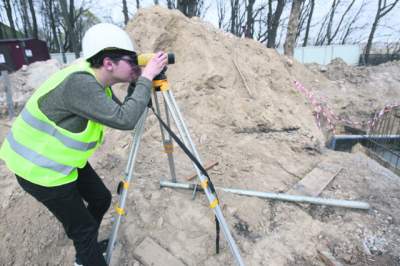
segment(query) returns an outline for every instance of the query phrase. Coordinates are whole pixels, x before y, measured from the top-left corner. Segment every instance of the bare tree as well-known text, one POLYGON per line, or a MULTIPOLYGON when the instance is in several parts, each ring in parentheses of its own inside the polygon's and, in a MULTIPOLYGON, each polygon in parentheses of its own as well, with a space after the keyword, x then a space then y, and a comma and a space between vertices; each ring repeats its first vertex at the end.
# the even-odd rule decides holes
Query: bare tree
POLYGON ((10 0, 3 0, 4 6, 6 10, 7 16, 10 26, 11 30, 11 34, 13 38, 17 38, 16 27, 15 29, 14 21, 12 13, 12 9, 11 7, 10 0))
POLYGON ((303 42, 303 47, 307 46, 309 35, 311 24, 313 13, 314 12, 315 0, 309 0, 309 11, 307 17, 307 22, 304 39, 303 42))
POLYGON ((137 10, 140 9, 140 0, 136 0, 136 8, 137 10))
POLYGON ((364 25, 356 26, 356 22, 360 17, 360 15, 365 7, 367 2, 364 0, 363 1, 360 7, 353 17, 346 25, 343 31, 342 32, 342 36, 340 37, 341 41, 340 42, 342 45, 347 43, 347 41, 352 32, 357 31, 362 31, 366 28, 368 24, 366 23, 362 24, 364 25))
POLYGON ((274 12, 271 3, 275 0, 268 0, 268 5, 267 26, 267 34, 268 38, 267 45, 268 48, 275 48, 276 46, 276 41, 277 33, 280 22, 281 16, 286 3, 286 1, 284 0, 277 0, 277 5, 274 12))
POLYGON ((129 20, 128 11, 127 2, 126 0, 122 0, 123 8, 123 9, 124 21, 124 22, 126 26, 129 20))
POLYGON ((77 38, 75 30, 75 17, 74 10, 75 12, 74 4, 74 0, 70 0, 69 5, 69 9, 68 7, 67 0, 59 0, 61 9, 61 13, 64 21, 66 25, 66 35, 68 36, 69 44, 75 54, 75 57, 78 58, 79 56, 79 51, 77 45, 77 38))
POLYGON ((384 0, 378 0, 378 6, 377 10, 368 39, 364 54, 364 59, 367 64, 368 62, 371 48, 374 36, 379 23, 382 18, 386 15, 398 4, 399 0, 388 1, 384 0))
POLYGON ((223 29, 223 25, 225 17, 226 11, 226 1, 224 0, 217 0, 217 9, 218 21, 218 25, 219 29, 223 29))
POLYGON ((288 56, 292 57, 294 53, 294 49, 299 21, 300 14, 300 10, 303 0, 293 0, 292 4, 287 30, 286 39, 284 45, 284 54, 288 56))
POLYGON ((43 16, 47 21, 50 27, 51 37, 50 36, 51 41, 50 44, 51 44, 50 48, 54 48, 50 50, 52 50, 60 53, 60 49, 59 38, 57 34, 56 27, 56 22, 54 16, 54 0, 44 0, 43 16))
POLYGON ((255 0, 249 0, 246 9, 247 17, 245 31, 245 37, 248 38, 253 38, 254 26, 254 22, 253 11, 255 0))
MULTIPOLYGON (((355 2, 355 0, 352 0, 345 10, 345 11, 341 17, 341 18, 336 28, 333 33, 329 34, 327 40, 327 44, 330 45, 337 35, 347 14, 348 14, 355 2)), ((329 27, 330 29, 331 31, 331 27, 329 27)))
MULTIPOLYGON (((5 35, 4 28, 2 27, 0 27, 0 39, 5 39, 6 37, 6 33, 5 35)), ((3 17, 0 11, 0 22, 3 23, 4 21, 3 17)))
POLYGON ((175 7, 175 3, 174 2, 176 1, 172 0, 167 0, 167 5, 168 9, 174 9, 175 7))
POLYGON ((203 4, 204 6, 204 1, 202 0, 178 0, 177 3, 177 9, 181 11, 182 13, 188 17, 199 16, 201 16, 202 12, 203 4))
POLYGON ((14 7, 19 14, 20 19, 21 17, 22 22, 23 32, 25 37, 29 37, 30 36, 32 31, 32 27, 30 23, 28 11, 27 2, 24 0, 19 0, 21 1, 16 1, 14 7))
POLYGON ((239 0, 230 0, 231 8, 230 28, 230 32, 233 34, 238 35, 237 28, 238 28, 239 14, 239 0))
POLYGON ((338 33, 343 32, 343 23, 346 17, 350 14, 350 10, 351 10, 356 0, 351 0, 349 4, 345 7, 345 11, 343 13, 339 14, 338 10, 342 0, 333 0, 331 7, 329 11, 323 20, 316 40, 315 45, 322 45, 326 44, 329 45, 333 43, 335 39, 338 35, 338 33), (337 24, 335 25, 334 21, 338 14, 341 16, 337 24))
POLYGON ((32 37, 36 39, 39 39, 38 34, 38 27, 36 17, 34 5, 32 0, 28 0, 30 11, 32 18, 32 33, 32 37))

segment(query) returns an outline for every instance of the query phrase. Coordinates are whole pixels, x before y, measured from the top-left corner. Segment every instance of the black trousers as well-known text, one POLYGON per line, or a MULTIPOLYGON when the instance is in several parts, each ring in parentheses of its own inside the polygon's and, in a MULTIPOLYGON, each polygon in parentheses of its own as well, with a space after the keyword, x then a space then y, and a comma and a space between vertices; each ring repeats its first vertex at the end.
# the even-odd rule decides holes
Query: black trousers
POLYGON ((105 186, 100 178, 92 168, 88 162, 85 167, 78 170, 78 178, 75 182, 55 187, 45 187, 34 184, 18 176, 17 179, 22 188, 31 195, 46 206, 49 210, 62 224, 68 237, 72 240, 76 250, 77 256, 84 266, 100 266, 107 265, 103 256, 97 239, 98 235, 98 230, 103 217, 110 205, 111 201, 111 193, 105 186), (85 206, 84 200, 88 204, 85 206))

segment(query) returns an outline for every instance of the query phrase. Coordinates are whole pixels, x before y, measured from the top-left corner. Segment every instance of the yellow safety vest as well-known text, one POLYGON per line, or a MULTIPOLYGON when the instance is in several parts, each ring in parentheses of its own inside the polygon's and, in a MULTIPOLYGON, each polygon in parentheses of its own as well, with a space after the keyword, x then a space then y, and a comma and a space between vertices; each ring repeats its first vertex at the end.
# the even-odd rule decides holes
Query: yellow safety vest
MULTIPOLYGON (((58 72, 49 78, 46 82, 42 84, 27 102, 24 108, 14 122, 10 131, 4 141, 0 149, 0 159, 4 160, 7 166, 12 172, 33 183, 47 187, 58 186, 72 182, 77 179, 77 168, 81 168, 85 166, 89 157, 90 157, 102 142, 103 134, 103 126, 96 122, 89 120, 85 130, 78 133, 71 132, 56 125, 53 121, 49 120, 43 112, 39 109, 38 100, 44 95, 54 89, 73 73, 83 71, 95 75, 88 62, 84 61, 70 66, 58 72)), ((111 90, 108 86, 104 92, 111 98, 111 90)))

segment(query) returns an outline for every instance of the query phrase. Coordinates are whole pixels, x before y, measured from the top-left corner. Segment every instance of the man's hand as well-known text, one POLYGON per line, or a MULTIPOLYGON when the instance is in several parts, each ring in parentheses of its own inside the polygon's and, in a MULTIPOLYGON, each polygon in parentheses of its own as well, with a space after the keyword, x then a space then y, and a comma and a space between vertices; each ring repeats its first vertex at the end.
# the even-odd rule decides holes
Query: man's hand
POLYGON ((168 54, 163 52, 159 52, 154 55, 154 56, 148 63, 142 72, 142 76, 150 80, 153 80, 155 76, 157 76, 164 68, 167 64, 168 60, 168 54))

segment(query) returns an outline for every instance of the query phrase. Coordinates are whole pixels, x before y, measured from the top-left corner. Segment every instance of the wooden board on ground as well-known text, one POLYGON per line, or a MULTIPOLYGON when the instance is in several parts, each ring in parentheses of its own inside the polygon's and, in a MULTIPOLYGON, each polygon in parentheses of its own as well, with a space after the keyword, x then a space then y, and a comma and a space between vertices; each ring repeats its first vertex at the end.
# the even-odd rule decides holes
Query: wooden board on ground
POLYGON ((134 249, 134 255, 140 262, 146 266, 184 266, 184 264, 165 249, 158 244, 152 239, 147 237, 134 249))
POLYGON ((336 260, 331 253, 327 251, 323 251, 317 250, 319 257, 324 263, 327 266, 343 266, 343 264, 336 260))
POLYGON ((288 192, 288 194, 297 195, 303 195, 317 197, 332 180, 339 174, 342 169, 340 166, 324 161, 319 164, 309 173, 301 180, 296 184, 288 192))

